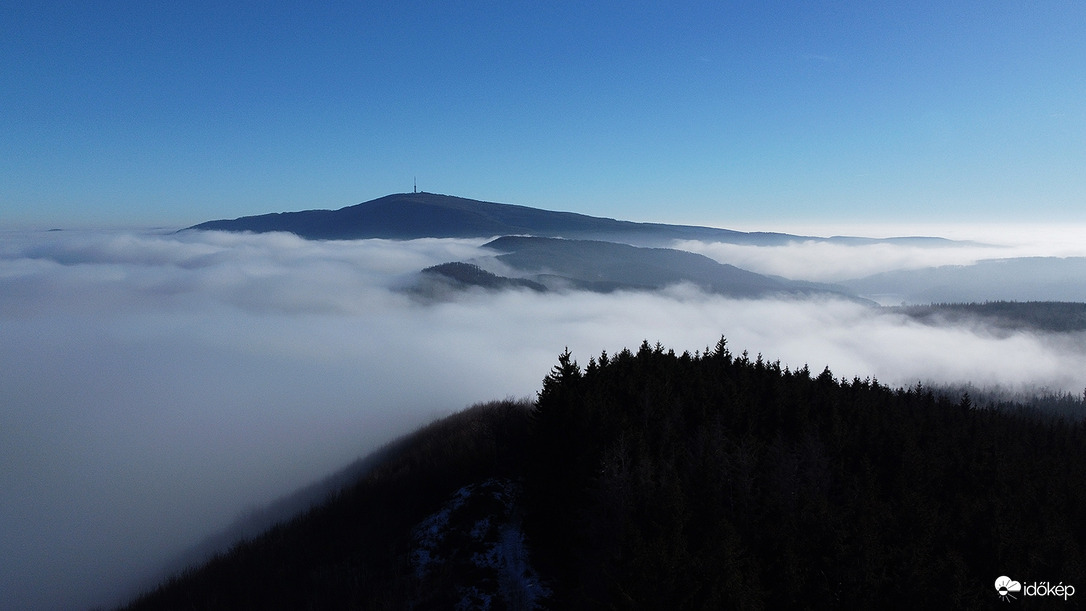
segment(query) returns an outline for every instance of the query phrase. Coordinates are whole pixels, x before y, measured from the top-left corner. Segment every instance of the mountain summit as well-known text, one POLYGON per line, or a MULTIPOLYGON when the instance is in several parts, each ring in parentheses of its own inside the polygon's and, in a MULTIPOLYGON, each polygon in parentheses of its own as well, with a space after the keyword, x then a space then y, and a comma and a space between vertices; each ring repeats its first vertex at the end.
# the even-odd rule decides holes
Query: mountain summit
POLYGON ((717 228, 624 221, 569 212, 551 211, 517 205, 487 202, 446 195, 427 193, 404 193, 390 195, 337 210, 316 210, 276 213, 204 222, 188 229, 264 232, 284 231, 309 239, 361 239, 368 238, 411 239, 427 237, 461 238, 524 235, 615 241, 641 245, 662 245, 677 239, 692 239, 723 242, 768 244, 783 243, 797 239, 813 239, 774 233, 748 233, 717 228))

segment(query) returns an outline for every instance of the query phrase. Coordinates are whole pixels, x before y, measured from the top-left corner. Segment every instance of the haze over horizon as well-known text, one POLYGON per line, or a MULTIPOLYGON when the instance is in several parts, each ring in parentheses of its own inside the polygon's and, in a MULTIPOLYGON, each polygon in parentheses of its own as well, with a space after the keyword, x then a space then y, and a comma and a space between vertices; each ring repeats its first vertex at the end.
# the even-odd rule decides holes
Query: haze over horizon
POLYGON ((780 223, 1033 222, 1050 224, 1086 221, 1086 101, 1081 77, 1086 71, 1085 7, 1080 3, 939 3, 731 6, 714 3, 611 3, 571 6, 507 3, 472 5, 411 2, 382 7, 341 2, 319 7, 287 1, 232 7, 203 1, 177 5, 16 3, 4 8, 0 33, 0 227, 186 226, 206 220, 290 210, 336 208, 411 189, 414 176, 424 191, 630 220, 775 229, 780 223))

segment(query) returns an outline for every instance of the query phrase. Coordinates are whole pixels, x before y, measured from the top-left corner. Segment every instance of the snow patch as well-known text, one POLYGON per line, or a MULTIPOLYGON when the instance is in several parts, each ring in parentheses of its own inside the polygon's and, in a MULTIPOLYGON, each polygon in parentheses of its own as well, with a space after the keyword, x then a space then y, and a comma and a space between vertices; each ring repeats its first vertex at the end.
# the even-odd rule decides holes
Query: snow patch
POLYGON ((550 593, 530 564, 528 551, 517 505, 521 492, 520 484, 507 479, 493 478, 458 489, 442 508, 419 523, 413 531, 415 546, 412 552, 412 561, 424 596, 431 602, 448 602, 458 609, 490 609, 496 607, 512 609, 536 609, 550 593))

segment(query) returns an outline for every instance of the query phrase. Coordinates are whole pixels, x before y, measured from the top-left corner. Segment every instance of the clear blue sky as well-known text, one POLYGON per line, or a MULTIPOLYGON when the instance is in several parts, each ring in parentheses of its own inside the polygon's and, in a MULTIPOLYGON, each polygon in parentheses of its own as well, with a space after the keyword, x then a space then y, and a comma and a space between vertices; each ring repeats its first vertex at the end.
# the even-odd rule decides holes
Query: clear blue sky
POLYGON ((0 9, 0 227, 147 224, 182 226, 213 218, 312 208, 335 208, 410 189, 415 175, 421 190, 613 217, 729 226, 781 222, 960 220, 1058 222, 1086 220, 1086 3, 1079 0, 946 2, 725 3, 389 2, 5 2, 0 9))

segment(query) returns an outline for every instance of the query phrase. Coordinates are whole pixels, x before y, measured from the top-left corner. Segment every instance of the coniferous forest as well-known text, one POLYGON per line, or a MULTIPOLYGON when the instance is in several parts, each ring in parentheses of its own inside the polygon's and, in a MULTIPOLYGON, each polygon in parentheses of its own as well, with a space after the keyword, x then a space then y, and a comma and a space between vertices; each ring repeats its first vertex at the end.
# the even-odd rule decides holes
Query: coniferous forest
MULTIPOLYGON (((567 350, 544 380, 536 402, 505 401, 476 406, 432 425, 390 446, 380 465, 322 505, 170 581, 131 605, 132 609, 201 608, 452 608, 465 584, 482 576, 453 566, 423 577, 412 565, 413 531, 459 489, 492 478, 506 478, 522 490, 516 511, 534 567, 547 591, 540 606, 558 609, 597 608, 661 609, 866 608, 990 608, 1000 602, 992 583, 998 577, 1078 585, 1086 571, 1086 430, 1081 417, 1053 416, 1019 405, 975 405, 968 395, 952 398, 920 386, 893 390, 873 380, 839 380, 829 371, 790 370, 758 357, 731 354, 722 338, 715 348, 679 355, 656 344, 590 358, 582 368, 567 350)), ((525 608, 514 600, 493 597, 490 608, 525 608)), ((1058 604, 1077 606, 1077 596, 1058 604)))

